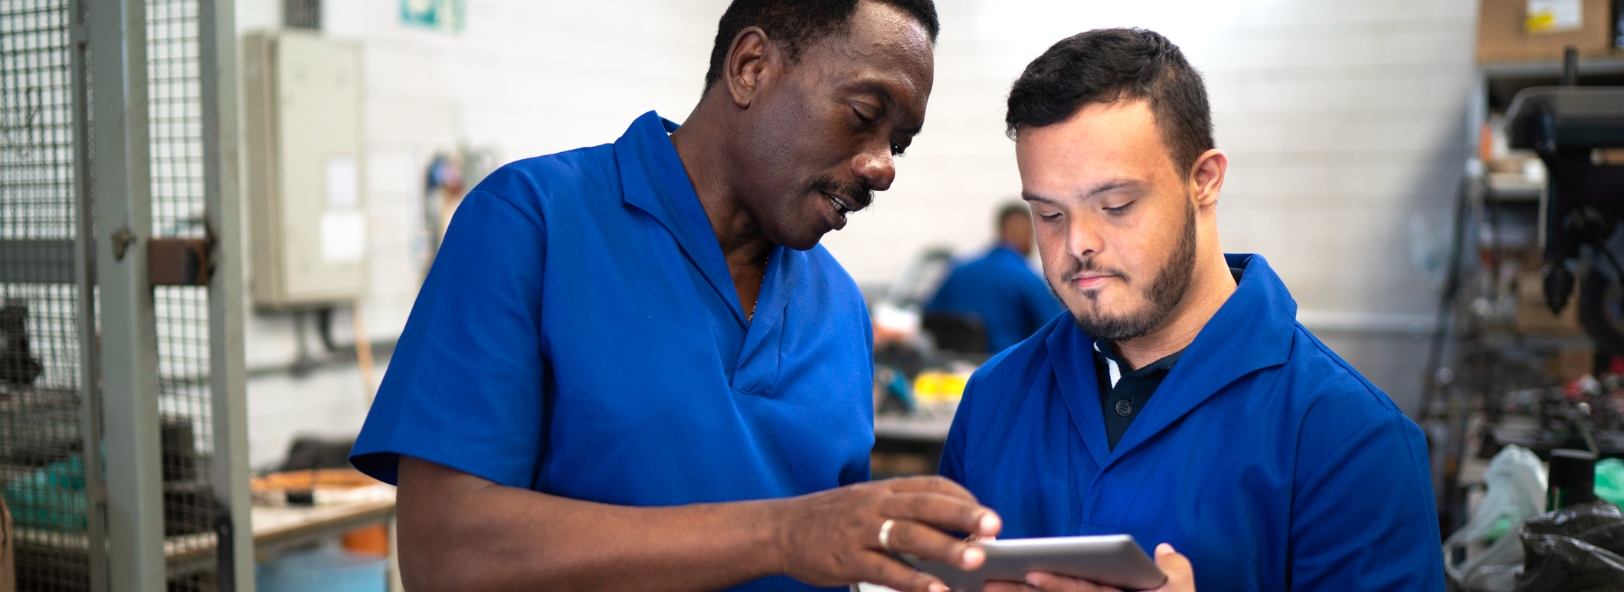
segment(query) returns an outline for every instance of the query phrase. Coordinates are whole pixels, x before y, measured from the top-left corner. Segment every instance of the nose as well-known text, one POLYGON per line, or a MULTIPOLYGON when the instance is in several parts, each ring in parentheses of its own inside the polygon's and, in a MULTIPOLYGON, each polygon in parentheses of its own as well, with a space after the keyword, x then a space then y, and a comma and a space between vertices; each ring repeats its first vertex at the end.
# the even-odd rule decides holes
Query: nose
POLYGON ((894 160, 890 152, 890 147, 887 143, 878 151, 870 150, 856 156, 852 162, 853 174, 872 190, 883 191, 887 190, 893 181, 895 176, 894 160))
POLYGON ((1068 228, 1067 243, 1067 250, 1070 255, 1080 260, 1084 260, 1098 254, 1103 246, 1103 241, 1098 231, 1093 228, 1087 216, 1073 216, 1068 228))

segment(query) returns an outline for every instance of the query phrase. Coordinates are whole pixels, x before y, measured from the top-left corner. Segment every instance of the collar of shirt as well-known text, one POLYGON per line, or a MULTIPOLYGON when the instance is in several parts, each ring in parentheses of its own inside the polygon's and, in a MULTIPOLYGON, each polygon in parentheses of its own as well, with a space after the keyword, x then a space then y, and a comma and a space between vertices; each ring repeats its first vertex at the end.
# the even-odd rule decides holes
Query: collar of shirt
MULTIPOLYGON (((1158 389, 1158 404, 1145 409, 1134 421, 1135 427, 1112 449, 1101 430, 1077 428, 1080 436, 1101 469, 1166 428, 1236 380, 1258 369, 1281 365, 1288 360, 1296 329, 1296 304, 1277 275, 1260 255, 1226 254, 1228 265, 1244 272, 1236 290, 1181 355, 1158 389)), ((1075 426, 1098 426, 1103 422, 1098 380, 1091 359, 1095 340, 1067 322, 1046 337, 1046 344, 1055 360, 1076 360, 1081 363, 1056 363, 1054 368, 1064 401, 1076 419, 1075 426)))
POLYGON ((1121 369, 1128 366, 1127 362, 1120 357, 1110 342, 1100 339, 1095 339, 1093 346, 1094 352, 1103 359, 1109 371, 1110 386, 1114 387, 1123 377, 1146 377, 1158 372, 1169 372, 1185 350, 1180 350, 1138 369, 1123 372, 1121 369))
MULTIPOLYGON (((621 195, 627 204, 644 211, 657 220, 673 235, 686 256, 701 272, 718 296, 729 303, 737 323, 746 327, 752 324, 741 305, 718 240, 670 137, 679 126, 650 110, 638 118, 614 145, 624 189, 621 195)), ((758 300, 754 322, 768 327, 777 322, 792 290, 795 274, 789 272, 792 251, 776 245, 769 254, 769 265, 758 300)))

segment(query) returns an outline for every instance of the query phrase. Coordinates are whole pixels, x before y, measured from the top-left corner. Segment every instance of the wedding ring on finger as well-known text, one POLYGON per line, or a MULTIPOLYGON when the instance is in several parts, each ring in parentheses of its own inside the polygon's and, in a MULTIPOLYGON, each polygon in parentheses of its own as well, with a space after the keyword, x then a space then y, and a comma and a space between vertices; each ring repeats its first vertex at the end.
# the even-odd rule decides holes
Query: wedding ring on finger
POLYGON ((878 536, 880 546, 888 553, 892 551, 889 540, 891 531, 896 522, 896 519, 888 519, 881 525, 878 536))

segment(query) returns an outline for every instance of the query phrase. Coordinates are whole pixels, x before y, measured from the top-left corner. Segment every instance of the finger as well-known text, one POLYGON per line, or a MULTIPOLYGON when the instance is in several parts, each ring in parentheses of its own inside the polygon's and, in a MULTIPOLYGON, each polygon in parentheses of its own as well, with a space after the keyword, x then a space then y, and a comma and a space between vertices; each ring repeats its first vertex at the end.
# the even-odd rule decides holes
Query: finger
POLYGON ((902 592, 949 592, 949 588, 934 576, 913 569, 885 555, 878 553, 864 553, 858 557, 859 581, 881 585, 902 592))
POLYGON ((1155 550, 1155 559, 1157 566, 1168 576, 1168 581, 1161 589, 1172 591, 1194 590, 1193 568, 1187 557, 1177 552, 1172 545, 1165 543, 1160 543, 1155 550))
POLYGON ((964 487, 948 479, 937 476, 917 476, 889 479, 881 482, 890 488, 892 492, 918 492, 939 493, 972 501, 976 501, 975 496, 964 487))
POLYGON ((928 526, 915 522, 900 520, 894 522, 888 538, 890 544, 889 551, 906 553, 942 562, 966 571, 978 570, 985 561, 985 551, 974 545, 967 543, 928 526))
POLYGON ((1046 592, 1122 592, 1115 588, 1100 585, 1087 581, 1044 572, 1029 572, 1026 576, 1026 582, 1028 586, 1046 592))
POLYGON ((882 500, 879 510, 884 517, 903 519, 929 524, 948 531, 963 532, 986 536, 994 536, 1001 528, 1001 518, 993 511, 972 502, 936 493, 901 493, 889 496, 882 500))

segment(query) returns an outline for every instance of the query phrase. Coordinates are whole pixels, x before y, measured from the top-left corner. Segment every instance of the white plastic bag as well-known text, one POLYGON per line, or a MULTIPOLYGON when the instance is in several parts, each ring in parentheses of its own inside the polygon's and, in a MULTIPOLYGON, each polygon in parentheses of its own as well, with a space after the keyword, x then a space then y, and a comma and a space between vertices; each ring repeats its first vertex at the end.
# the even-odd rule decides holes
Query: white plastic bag
POLYGON ((1486 495, 1468 523, 1449 537, 1443 544, 1446 574, 1455 582, 1468 590, 1486 592, 1509 592, 1510 588, 1502 589, 1506 579, 1495 575, 1505 569, 1491 569, 1498 566, 1519 565, 1522 561, 1522 548, 1518 534, 1524 519, 1545 513, 1546 472, 1539 458, 1530 450, 1510 444, 1494 456, 1485 474, 1486 495), (1489 534, 1505 524, 1510 526, 1491 544, 1487 539, 1489 534), (1453 562, 1456 550, 1466 548, 1466 559, 1458 563, 1453 562))

